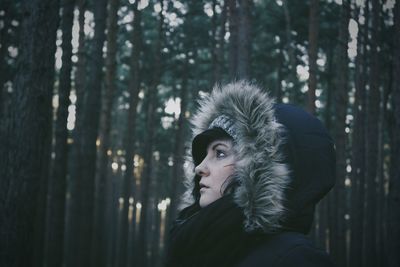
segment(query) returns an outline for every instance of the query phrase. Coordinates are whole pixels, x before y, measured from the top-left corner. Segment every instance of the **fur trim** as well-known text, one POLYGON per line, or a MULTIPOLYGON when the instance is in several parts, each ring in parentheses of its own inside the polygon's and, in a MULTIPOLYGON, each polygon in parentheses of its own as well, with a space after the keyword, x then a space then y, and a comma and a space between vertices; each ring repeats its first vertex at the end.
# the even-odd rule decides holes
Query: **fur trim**
MULTIPOLYGON (((245 81, 237 81, 221 87, 216 86, 210 95, 200 100, 198 109, 191 119, 192 129, 192 139, 197 135, 208 129, 209 125, 217 116, 224 114, 236 120, 235 126, 238 136, 234 147, 237 158, 235 169, 235 177, 239 182, 239 186, 235 192, 234 199, 238 206, 243 209, 245 217, 244 228, 249 232, 260 228, 265 232, 273 232, 280 228, 280 223, 285 212, 284 203, 284 192, 288 186, 290 180, 288 166, 283 163, 283 155, 280 149, 283 139, 284 126, 276 121, 274 113, 274 100, 259 88, 245 81)), ((186 191, 182 199, 182 207, 193 204, 194 200, 192 195, 194 171, 192 163, 191 172, 186 172, 186 191)), ((190 155, 189 163, 193 162, 190 155)))

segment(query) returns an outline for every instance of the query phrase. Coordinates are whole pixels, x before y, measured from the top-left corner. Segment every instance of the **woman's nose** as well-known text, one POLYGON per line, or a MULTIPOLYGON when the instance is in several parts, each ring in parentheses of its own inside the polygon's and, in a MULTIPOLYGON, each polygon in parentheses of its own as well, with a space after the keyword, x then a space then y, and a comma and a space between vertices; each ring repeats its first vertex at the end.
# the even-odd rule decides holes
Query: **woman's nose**
POLYGON ((206 163, 204 159, 200 164, 195 167, 195 173, 200 176, 207 176, 209 173, 209 171, 206 163))

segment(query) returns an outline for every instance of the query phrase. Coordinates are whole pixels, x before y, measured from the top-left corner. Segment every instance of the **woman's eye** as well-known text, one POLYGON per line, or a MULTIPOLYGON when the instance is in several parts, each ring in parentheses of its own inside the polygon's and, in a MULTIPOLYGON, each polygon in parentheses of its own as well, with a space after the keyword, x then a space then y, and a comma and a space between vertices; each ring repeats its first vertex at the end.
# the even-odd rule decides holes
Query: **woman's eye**
POLYGON ((221 150, 216 150, 216 154, 217 158, 222 158, 226 156, 225 152, 221 150))

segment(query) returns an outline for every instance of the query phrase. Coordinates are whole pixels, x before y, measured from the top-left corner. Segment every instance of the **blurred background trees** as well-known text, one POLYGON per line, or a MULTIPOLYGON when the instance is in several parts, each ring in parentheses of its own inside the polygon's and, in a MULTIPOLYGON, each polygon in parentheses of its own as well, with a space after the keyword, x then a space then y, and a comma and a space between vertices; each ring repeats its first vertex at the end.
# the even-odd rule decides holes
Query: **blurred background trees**
POLYGON ((400 262, 400 66, 400 4, 393 0, 332 0, 328 1, 260 0, 83 0, 21 1, 1 0, 0 8, 0 266, 162 266, 169 226, 174 218, 182 189, 184 155, 190 147, 188 120, 196 105, 196 99, 209 93, 215 83, 224 83, 236 79, 246 78, 261 85, 280 102, 298 104, 320 118, 335 138, 337 153, 337 185, 317 208, 313 230, 310 235, 320 247, 328 251, 339 266, 399 266, 400 262))

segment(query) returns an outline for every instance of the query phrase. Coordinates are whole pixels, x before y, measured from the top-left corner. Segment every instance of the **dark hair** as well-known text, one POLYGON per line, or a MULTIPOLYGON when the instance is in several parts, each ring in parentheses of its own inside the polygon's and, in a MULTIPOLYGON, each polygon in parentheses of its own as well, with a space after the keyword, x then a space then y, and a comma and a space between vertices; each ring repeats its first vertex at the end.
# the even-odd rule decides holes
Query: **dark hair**
POLYGON ((231 175, 227 177, 227 178, 221 186, 220 191, 221 195, 225 195, 232 194, 235 190, 239 184, 239 182, 237 178, 233 175, 231 175), (224 185, 226 185, 225 189, 224 187, 224 185), (224 189, 222 192, 223 187, 224 189))
POLYGON ((199 203, 200 197, 200 187, 199 183, 201 178, 201 176, 200 176, 196 174, 195 173, 194 180, 194 187, 192 193, 192 194, 194 198, 196 203, 199 203))
MULTIPOLYGON (((234 193, 235 190, 239 184, 239 182, 235 176, 230 174, 221 186, 220 191, 221 195, 228 195, 234 193), (226 185, 225 189, 224 186, 224 185, 226 185)), ((193 198, 194 196, 195 203, 199 203, 200 197, 200 187, 199 183, 201 178, 202 177, 196 174, 194 178, 194 187, 192 192, 193 198)))

